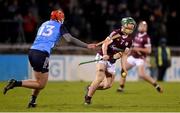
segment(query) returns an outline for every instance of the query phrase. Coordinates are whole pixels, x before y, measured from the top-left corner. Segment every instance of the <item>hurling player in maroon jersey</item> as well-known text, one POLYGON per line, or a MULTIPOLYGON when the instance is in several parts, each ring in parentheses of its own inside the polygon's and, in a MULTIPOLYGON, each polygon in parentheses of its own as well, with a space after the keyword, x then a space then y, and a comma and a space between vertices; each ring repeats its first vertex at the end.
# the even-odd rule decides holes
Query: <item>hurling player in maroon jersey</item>
MULTIPOLYGON (((137 66, 138 70, 137 69, 139 77, 143 79, 154 86, 157 90, 157 91, 162 93, 163 91, 159 84, 150 76, 145 72, 145 60, 147 55, 151 53, 151 45, 150 38, 147 33, 147 29, 148 25, 147 25, 146 21, 141 21, 138 26, 138 31, 136 35, 135 36, 133 43, 133 47, 130 53, 130 54, 127 59, 126 68, 128 70, 135 66, 137 66)), ((120 86, 117 90, 118 92, 122 92, 124 90, 125 80, 126 82, 126 77, 121 76, 120 81, 120 86)), ((123 73, 123 69, 122 72, 120 73, 123 73)))
POLYGON ((104 90, 109 88, 112 86, 115 76, 115 63, 117 59, 121 58, 121 64, 124 71, 125 72, 127 72, 125 66, 127 59, 127 55, 132 45, 132 39, 130 35, 132 34, 135 28, 136 24, 136 23, 133 18, 129 17, 128 17, 121 19, 121 24, 122 24, 121 28, 113 31, 105 40, 102 46, 102 48, 98 53, 97 52, 96 59, 103 59, 96 63, 96 77, 94 81, 89 85, 87 87, 87 91, 85 97, 85 104, 89 104, 91 103, 91 99, 94 94, 96 90, 104 90), (119 35, 118 38, 117 38, 113 40, 112 37, 116 35, 119 35))

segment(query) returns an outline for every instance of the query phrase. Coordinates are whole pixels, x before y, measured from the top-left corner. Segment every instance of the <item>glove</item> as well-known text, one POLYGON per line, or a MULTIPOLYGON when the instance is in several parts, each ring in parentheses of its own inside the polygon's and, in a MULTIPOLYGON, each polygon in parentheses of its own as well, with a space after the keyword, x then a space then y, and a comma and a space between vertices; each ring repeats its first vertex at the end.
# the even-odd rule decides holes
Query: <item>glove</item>
POLYGON ((113 59, 117 59, 121 58, 122 54, 122 52, 119 52, 113 55, 113 59))

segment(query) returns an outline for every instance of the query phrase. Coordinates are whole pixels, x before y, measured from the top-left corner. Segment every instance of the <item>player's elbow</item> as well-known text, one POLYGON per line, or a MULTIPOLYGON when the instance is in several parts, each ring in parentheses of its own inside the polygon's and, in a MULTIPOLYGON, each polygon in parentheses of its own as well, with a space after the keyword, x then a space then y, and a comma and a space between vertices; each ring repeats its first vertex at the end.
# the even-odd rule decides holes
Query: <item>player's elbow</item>
POLYGON ((104 88, 107 89, 111 88, 113 86, 111 85, 113 84, 109 83, 105 85, 104 88))
POLYGON ((151 54, 152 50, 151 49, 147 49, 146 52, 147 54, 151 54))
POLYGON ((107 50, 108 45, 105 41, 102 45, 102 48, 106 48, 107 50))
POLYGON ((146 52, 145 50, 146 54, 151 54, 152 51, 151 48, 146 48, 146 52))
POLYGON ((71 37, 70 39, 70 34, 66 33, 68 34, 64 34, 63 36, 65 40, 69 43, 73 42, 72 41, 71 37))

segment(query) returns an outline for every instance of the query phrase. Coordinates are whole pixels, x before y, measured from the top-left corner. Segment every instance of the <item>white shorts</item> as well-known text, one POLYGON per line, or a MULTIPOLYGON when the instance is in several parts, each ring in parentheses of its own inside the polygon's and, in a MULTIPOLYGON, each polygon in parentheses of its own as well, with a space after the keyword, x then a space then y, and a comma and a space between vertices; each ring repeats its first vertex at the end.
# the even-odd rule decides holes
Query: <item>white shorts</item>
POLYGON ((145 63, 144 59, 139 58, 135 58, 132 56, 130 56, 127 58, 127 62, 132 65, 135 66, 145 65, 143 64, 145 63))
MULTIPOLYGON (((100 63, 105 64, 108 72, 114 74, 115 74, 115 63, 113 63, 113 64, 108 61, 100 60, 101 61, 97 61, 96 63, 100 63)), ((97 53, 95 59, 97 60, 102 58, 102 56, 101 55, 97 53)))

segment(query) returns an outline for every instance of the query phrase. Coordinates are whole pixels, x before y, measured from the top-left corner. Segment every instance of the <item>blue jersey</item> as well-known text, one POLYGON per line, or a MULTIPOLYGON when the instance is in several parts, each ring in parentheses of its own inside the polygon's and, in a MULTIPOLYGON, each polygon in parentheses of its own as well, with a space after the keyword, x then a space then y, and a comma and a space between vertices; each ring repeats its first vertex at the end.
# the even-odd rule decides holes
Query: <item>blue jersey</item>
POLYGON ((49 53, 49 54, 51 53, 51 49, 55 46, 56 42, 59 41, 62 35, 62 33, 60 31, 62 24, 56 21, 49 20, 49 21, 44 22, 40 27, 38 30, 35 40, 31 48, 32 49, 40 50, 41 51, 45 51, 49 53))

